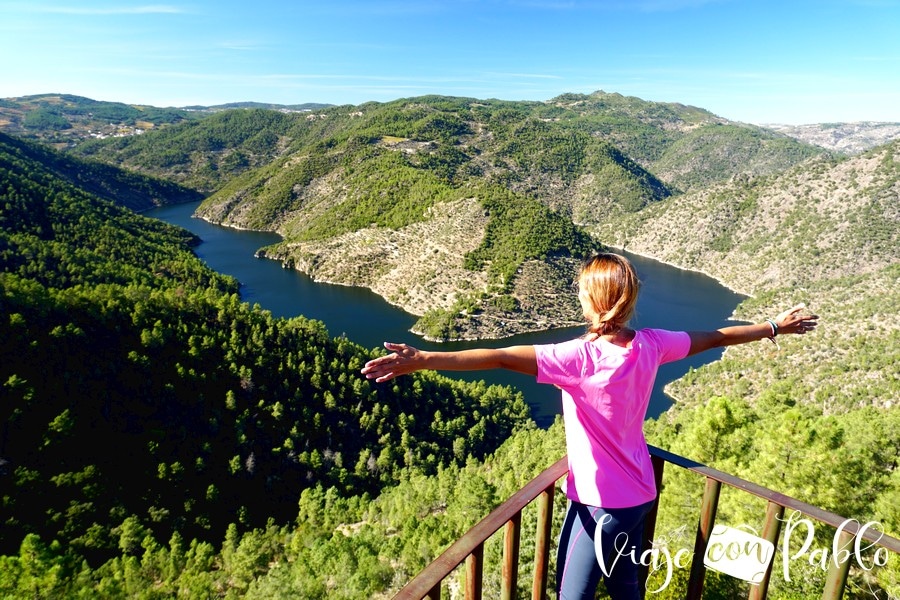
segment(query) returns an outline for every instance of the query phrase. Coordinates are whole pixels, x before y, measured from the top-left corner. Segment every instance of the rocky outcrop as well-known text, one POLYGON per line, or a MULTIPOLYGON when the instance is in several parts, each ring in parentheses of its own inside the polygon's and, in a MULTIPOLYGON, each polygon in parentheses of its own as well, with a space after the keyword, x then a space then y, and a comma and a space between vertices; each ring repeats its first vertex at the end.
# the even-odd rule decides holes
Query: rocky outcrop
POLYGON ((284 242, 264 250, 264 257, 279 260, 287 267, 302 271, 317 281, 366 287, 407 312, 420 316, 433 309, 450 310, 463 295, 485 295, 487 300, 471 314, 462 314, 458 324, 461 339, 496 339, 523 333, 575 325, 581 322, 580 307, 571 285, 577 269, 577 261, 570 258, 549 258, 545 261, 526 261, 518 270, 507 293, 500 293, 491 283, 487 270, 473 271, 463 268, 464 256, 482 242, 489 217, 477 199, 464 199, 434 206, 428 213, 430 219, 396 230, 374 227, 356 231, 323 241, 303 242, 284 242), (504 300, 491 302, 491 296, 504 300))
POLYGON ((836 123, 793 125, 770 124, 765 127, 806 143, 846 154, 857 154, 900 138, 900 123, 884 122, 855 122, 853 123, 836 123))

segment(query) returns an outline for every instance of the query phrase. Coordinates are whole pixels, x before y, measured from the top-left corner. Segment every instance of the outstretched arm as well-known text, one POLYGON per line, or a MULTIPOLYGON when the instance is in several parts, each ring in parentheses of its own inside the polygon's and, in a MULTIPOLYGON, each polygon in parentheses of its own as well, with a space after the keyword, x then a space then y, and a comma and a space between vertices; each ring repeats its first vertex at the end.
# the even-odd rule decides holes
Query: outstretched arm
POLYGON ((436 352, 419 350, 409 345, 386 342, 384 346, 391 354, 368 361, 361 371, 368 379, 374 379, 378 382, 386 381, 398 376, 420 370, 434 370, 465 371, 495 369, 501 368, 531 375, 537 375, 537 364, 533 346, 525 345, 494 349, 474 349, 451 352, 436 352))
POLYGON ((804 334, 814 330, 818 323, 818 316, 813 314, 803 314, 805 304, 799 304, 773 318, 775 332, 772 324, 768 321, 760 324, 726 327, 713 331, 689 332, 691 343, 689 355, 693 355, 712 348, 740 344, 767 338, 773 338, 777 335, 788 334, 804 334))

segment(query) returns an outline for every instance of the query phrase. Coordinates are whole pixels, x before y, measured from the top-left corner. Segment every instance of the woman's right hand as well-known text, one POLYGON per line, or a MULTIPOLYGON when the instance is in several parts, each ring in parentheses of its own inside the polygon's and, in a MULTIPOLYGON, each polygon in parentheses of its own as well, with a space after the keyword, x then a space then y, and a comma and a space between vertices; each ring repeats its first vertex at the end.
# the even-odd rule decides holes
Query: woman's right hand
POLYGON ((407 374, 420 369, 422 365, 423 352, 407 344, 386 342, 383 346, 392 353, 387 355, 368 361, 360 371, 369 379, 373 379, 377 382, 387 381, 401 375, 407 374))

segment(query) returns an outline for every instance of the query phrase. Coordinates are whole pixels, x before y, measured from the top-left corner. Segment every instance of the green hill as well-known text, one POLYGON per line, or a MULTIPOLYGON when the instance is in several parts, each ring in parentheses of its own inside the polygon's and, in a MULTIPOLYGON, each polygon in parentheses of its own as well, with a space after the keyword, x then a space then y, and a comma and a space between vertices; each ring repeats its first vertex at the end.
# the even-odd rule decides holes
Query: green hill
POLYGON ((284 153, 292 138, 290 131, 301 122, 296 115, 272 110, 252 109, 235 109, 196 115, 196 119, 179 125, 145 133, 142 135, 84 141, 72 150, 74 154, 167 179, 206 193, 217 189, 244 171, 267 164, 284 153))
POLYGON ((175 183, 93 161, 86 161, 71 155, 52 151, 50 148, 0 133, 0 141, 5 151, 26 161, 40 164, 47 174, 82 190, 135 211, 141 211, 165 204, 199 201, 203 196, 198 192, 175 183))
MULTIPOLYGON (((426 305, 434 288, 450 302, 422 319, 443 334, 464 323, 549 313, 542 295, 569 295, 574 257, 590 245, 606 243, 710 274, 750 296, 735 316, 755 321, 800 300, 823 318, 816 334, 738 347, 670 386, 677 405, 645 429, 653 443, 847 516, 876 521, 892 536, 900 532, 898 335, 898 147, 896 141, 851 158, 835 158, 694 108, 601 94, 564 96, 542 104, 432 97, 318 110, 309 115, 233 109, 133 138, 85 144, 85 154, 215 191, 202 208, 208 218, 234 225, 277 228, 286 241, 264 251, 321 277, 369 285, 394 301, 426 305), (224 175, 222 166, 236 147, 250 158, 224 175)), ((191 235, 130 213, 59 177, 54 163, 69 159, 18 139, 0 139, 0 472, 3 528, 0 532, 0 595, 59 597, 243 596, 357 598, 388 594, 488 510, 561 453, 561 427, 534 430, 520 396, 508 389, 458 384, 427 374, 376 387, 353 375, 370 353, 304 319, 279 320, 238 300, 235 281, 212 273, 190 254, 191 235)), ((668 508, 660 515, 659 531, 674 536, 695 524, 701 483, 667 471, 668 508)), ((812 566, 770 590, 772 600, 818 596, 825 575, 812 566)), ((900 565, 852 575, 854 589, 897 594, 900 565)), ((723 522, 759 524, 766 507, 724 496, 718 506, 723 522)), ((739 594, 725 579, 709 577, 708 594, 731 598, 739 594)), ((489 564, 500 554, 496 543, 485 550, 489 564)), ((558 304, 555 322, 574 317, 558 304)), ((828 532, 817 532, 816 544, 829 545, 828 532)))
POLYGON ((67 148, 88 139, 135 135, 153 129, 162 128, 198 117, 196 113, 180 109, 132 105, 116 102, 101 101, 69 94, 42 94, 17 98, 0 99, 0 131, 22 137, 30 138, 61 148, 67 148))
POLYGON ((821 334, 794 344, 796 355, 791 357, 793 374, 782 373, 780 363, 760 360, 770 349, 743 347, 728 350, 723 361, 701 370, 695 387, 692 376, 672 387, 675 395, 690 404, 702 399, 711 380, 719 377, 726 364, 735 361, 728 369, 748 373, 737 379, 727 379, 717 382, 721 394, 732 388, 735 394, 754 396, 778 380, 790 379, 794 395, 811 404, 826 404, 830 411, 843 411, 867 405, 891 409, 899 399, 895 366, 900 363, 900 299, 896 293, 900 271, 900 226, 897 209, 900 192, 900 143, 896 141, 850 158, 813 160, 778 175, 756 178, 736 178, 728 183, 676 197, 595 229, 593 233, 606 242, 686 268, 707 272, 730 287, 755 297, 740 306, 738 318, 758 319, 779 306, 803 301, 822 317, 821 334))
MULTIPOLYGON (((229 525, 244 529, 293 520, 301 491, 314 485, 335 486, 348 494, 374 493, 410 472, 427 473, 491 451, 517 428, 533 426, 521 394, 510 389, 454 382, 434 375, 374 387, 357 372, 371 352, 342 339, 331 339, 321 324, 301 318, 283 320, 239 301, 236 281, 209 270, 189 249, 196 240, 187 232, 141 216, 68 183, 56 174, 58 158, 53 151, 2 135, 0 142, 0 386, 0 477, 3 483, 0 554, 15 554, 25 539, 61 544, 68 559, 99 565, 121 552, 140 553, 142 543, 166 544, 175 536, 218 543, 229 525)), ((0 596, 8 582, 0 575, 0 596)))
POLYGON ((205 219, 231 226, 281 232, 285 242, 263 252, 320 280, 368 287, 421 319, 414 330, 434 339, 504 337, 520 332, 579 323, 578 304, 559 293, 580 255, 593 244, 581 228, 596 226, 664 200, 676 192, 730 179, 738 173, 765 174, 777 172, 823 151, 769 131, 727 121, 701 109, 598 92, 591 95, 565 95, 546 102, 514 102, 433 96, 328 108, 301 114, 252 109, 222 111, 200 120, 133 137, 80 144, 74 152, 213 192, 197 213, 205 219), (550 281, 548 293, 540 293, 536 281, 550 281), (426 240, 426 249, 406 240, 426 240))

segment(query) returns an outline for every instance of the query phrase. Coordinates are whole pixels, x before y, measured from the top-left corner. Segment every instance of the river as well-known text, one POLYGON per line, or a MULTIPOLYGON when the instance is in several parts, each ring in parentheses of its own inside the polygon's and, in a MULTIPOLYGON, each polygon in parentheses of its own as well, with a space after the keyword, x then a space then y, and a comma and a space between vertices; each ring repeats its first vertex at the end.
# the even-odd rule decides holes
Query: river
MULTIPOLYGON (((369 348, 380 347, 383 341, 406 342, 424 349, 461 349, 478 345, 494 347, 516 344, 552 343, 565 340, 584 333, 582 327, 551 330, 496 340, 477 342, 431 343, 408 332, 417 318, 390 304, 367 289, 316 282, 301 272, 283 269, 278 261, 254 258, 255 250, 281 240, 277 234, 239 230, 216 225, 193 217, 197 202, 153 209, 142 214, 185 228, 204 240, 195 250, 197 255, 216 271, 233 276, 241 282, 241 299, 271 312, 276 317, 302 316, 323 322, 332 336, 344 335, 352 341, 369 348)), ((723 325, 743 297, 726 288, 713 279, 700 273, 680 269, 647 258, 623 252, 634 264, 643 283, 632 326, 690 330, 713 329, 723 325)), ((547 427, 560 411, 559 393, 554 387, 536 384, 531 377, 504 371, 483 371, 476 373, 443 373, 448 376, 514 386, 522 391, 538 426, 547 427)), ((647 416, 656 417, 671 405, 671 400, 663 391, 664 386, 694 368, 718 359, 723 350, 715 350, 660 367, 647 416)))

